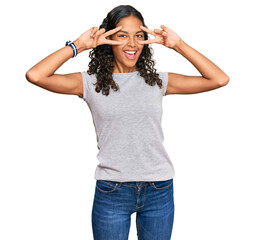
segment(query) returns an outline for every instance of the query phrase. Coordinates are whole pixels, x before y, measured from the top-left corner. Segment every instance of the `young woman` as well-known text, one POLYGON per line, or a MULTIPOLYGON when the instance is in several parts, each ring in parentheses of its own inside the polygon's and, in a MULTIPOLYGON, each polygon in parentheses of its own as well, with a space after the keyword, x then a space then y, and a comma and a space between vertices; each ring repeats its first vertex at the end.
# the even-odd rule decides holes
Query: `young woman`
POLYGON ((162 104, 162 97, 169 94, 189 94, 207 91, 224 86, 228 83, 229 77, 211 61, 184 42, 174 31, 163 25, 159 29, 151 30, 146 27, 142 14, 130 5, 121 5, 110 11, 99 28, 94 27, 85 32, 72 43, 51 54, 31 68, 26 74, 26 78, 30 82, 48 90, 59 93, 77 95, 87 103, 92 113, 97 139, 99 152, 97 156, 99 163, 95 172, 96 185, 92 213, 92 227, 95 240, 127 240, 129 234, 131 214, 136 212, 136 223, 138 239, 147 240, 167 240, 171 238, 174 216, 173 180, 174 174, 174 167, 163 145, 163 134, 161 126, 162 104), (180 53, 196 67, 202 76, 189 76, 168 72, 156 72, 150 46, 151 42, 161 44, 180 53), (66 74, 55 74, 56 70, 65 62, 81 52, 92 49, 89 56, 91 60, 88 71, 66 74), (148 34, 154 35, 154 39, 149 40, 148 34))

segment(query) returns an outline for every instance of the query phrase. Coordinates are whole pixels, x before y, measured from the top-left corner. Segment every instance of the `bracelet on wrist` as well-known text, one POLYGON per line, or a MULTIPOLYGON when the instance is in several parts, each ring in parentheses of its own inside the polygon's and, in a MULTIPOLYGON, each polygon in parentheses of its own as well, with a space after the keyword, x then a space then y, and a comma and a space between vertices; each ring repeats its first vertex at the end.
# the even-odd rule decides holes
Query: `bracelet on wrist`
POLYGON ((73 52, 73 57, 72 58, 77 56, 77 48, 73 42, 69 40, 70 41, 66 41, 66 45, 64 46, 70 46, 72 48, 73 52))

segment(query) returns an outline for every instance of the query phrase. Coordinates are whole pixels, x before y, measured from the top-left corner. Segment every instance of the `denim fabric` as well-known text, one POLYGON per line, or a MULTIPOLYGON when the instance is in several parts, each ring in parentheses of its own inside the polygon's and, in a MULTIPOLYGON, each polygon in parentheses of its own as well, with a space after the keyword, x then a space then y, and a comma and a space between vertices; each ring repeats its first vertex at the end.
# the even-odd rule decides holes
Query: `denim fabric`
POLYGON ((174 204, 173 183, 173 179, 163 181, 145 182, 118 182, 106 180, 97 180, 96 182, 94 198, 92 210, 92 225, 94 240, 128 240, 132 213, 136 212, 136 227, 138 240, 171 240, 172 229, 174 220, 174 204))

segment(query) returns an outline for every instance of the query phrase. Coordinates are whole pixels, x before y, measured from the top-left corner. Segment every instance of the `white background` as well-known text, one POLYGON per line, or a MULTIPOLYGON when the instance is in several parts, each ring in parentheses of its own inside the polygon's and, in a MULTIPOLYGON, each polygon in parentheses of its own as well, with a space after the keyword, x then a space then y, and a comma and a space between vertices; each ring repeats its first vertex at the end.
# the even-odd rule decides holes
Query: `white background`
MULTIPOLYGON (((222 0, 208 1, 197 0, 161 1, 57 1, 5 1, 1 9, 1 92, 0 96, 1 112, 0 136, 1 144, 0 159, 0 240, 41 240, 92 239, 91 213, 95 187, 94 171, 98 162, 96 156, 98 152, 95 131, 90 110, 85 102, 74 95, 57 94, 31 84, 25 78, 26 71, 45 57, 63 47, 67 40, 75 40, 84 32, 94 26, 99 26, 110 10, 121 4, 130 4, 142 13, 146 24, 152 30, 163 24, 175 31, 185 42, 211 60, 231 77, 229 84, 216 90, 195 94, 166 95, 163 99, 163 113, 162 124, 165 138, 164 145, 175 167, 176 174, 174 180, 175 216, 172 239, 217 240, 236 239, 254 240, 255 203, 254 188, 255 183, 254 168, 254 105, 254 24, 254 11, 251 1, 226 1, 222 0)), ((161 45, 152 44, 157 71, 166 71, 189 75, 201 75, 187 59, 176 52, 161 45)), ((89 59, 87 51, 67 61, 55 73, 63 74, 87 70, 89 59)), ((136 240, 135 214, 132 214, 129 240, 136 240)))

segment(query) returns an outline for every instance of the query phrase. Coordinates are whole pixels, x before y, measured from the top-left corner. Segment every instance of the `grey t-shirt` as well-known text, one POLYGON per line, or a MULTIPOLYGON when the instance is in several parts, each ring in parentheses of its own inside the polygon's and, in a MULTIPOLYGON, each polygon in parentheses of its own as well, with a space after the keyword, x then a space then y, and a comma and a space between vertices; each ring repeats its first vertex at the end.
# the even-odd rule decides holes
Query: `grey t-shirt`
POLYGON ((106 180, 122 182, 131 181, 161 181, 170 179, 174 177, 175 171, 172 163, 164 147, 163 143, 164 137, 161 125, 162 111, 162 98, 165 94, 168 80, 168 72, 158 72, 163 84, 162 90, 157 84, 153 86, 146 84, 144 78, 140 76, 139 72, 121 73, 113 73, 113 78, 120 88, 117 92, 110 88, 110 92, 108 96, 102 94, 102 92, 97 93, 93 84, 97 82, 96 74, 89 75, 86 71, 81 72, 83 79, 83 98, 79 97, 87 103, 92 114, 97 140, 97 146, 99 150, 97 157, 100 163, 96 167, 94 178, 97 180, 106 180))

